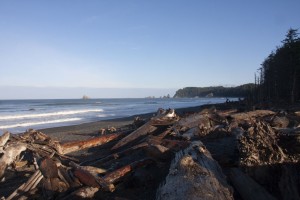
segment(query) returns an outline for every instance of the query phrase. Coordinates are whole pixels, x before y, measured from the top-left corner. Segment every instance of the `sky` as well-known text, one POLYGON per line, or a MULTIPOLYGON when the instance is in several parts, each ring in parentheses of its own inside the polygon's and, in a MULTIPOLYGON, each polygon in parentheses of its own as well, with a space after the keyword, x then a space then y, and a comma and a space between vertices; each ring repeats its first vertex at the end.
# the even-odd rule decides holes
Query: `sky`
POLYGON ((254 74, 260 66, 263 61, 283 40, 289 28, 300 28, 300 0, 255 0, 251 1, 229 0, 92 0, 85 1, 81 0, 26 1, 16 0, 8 1, 0 0, 0 99, 23 98, 73 98, 80 97, 85 94, 95 98, 159 96, 169 93, 173 95, 176 90, 184 87, 227 86, 236 86, 254 81, 254 74))

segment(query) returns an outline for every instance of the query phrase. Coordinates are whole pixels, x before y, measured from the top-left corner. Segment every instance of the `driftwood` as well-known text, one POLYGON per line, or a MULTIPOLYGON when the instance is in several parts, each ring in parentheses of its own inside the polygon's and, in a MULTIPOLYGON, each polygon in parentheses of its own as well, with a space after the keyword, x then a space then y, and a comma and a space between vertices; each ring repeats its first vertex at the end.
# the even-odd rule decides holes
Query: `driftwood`
POLYGON ((257 183, 251 178, 245 174, 240 170, 236 168, 232 168, 230 171, 230 179, 234 186, 237 190, 244 200, 275 200, 275 198, 271 195, 261 186, 257 183))
POLYGON ((129 173, 130 173, 137 168, 139 168, 147 165, 153 163, 153 160, 151 159, 142 159, 144 160, 136 161, 130 164, 120 168, 114 171, 107 174, 103 177, 104 180, 110 183, 114 183, 118 181, 122 178, 129 173))
POLYGON ((113 192, 115 189, 114 185, 109 183, 102 178, 95 174, 95 169, 94 167, 92 172, 90 172, 85 169, 92 169, 82 166, 80 166, 72 162, 70 164, 74 169, 74 175, 79 179, 81 183, 90 187, 99 188, 104 189, 102 190, 113 192))
POLYGON ((20 155, 20 153, 26 150, 26 145, 22 143, 13 143, 15 144, 11 144, 6 148, 5 149, 4 153, 0 159, 0 180, 3 177, 5 172, 6 168, 10 165, 15 161, 16 157, 20 155))
POLYGON ((183 151, 177 153, 171 165, 170 170, 165 182, 160 187, 157 192, 157 200, 178 200, 185 199, 194 200, 199 199, 208 200, 213 200, 217 199, 222 200, 229 199, 233 199, 230 186, 227 183, 224 175, 220 167, 216 161, 212 159, 210 154, 203 145, 200 141, 191 144, 188 148, 183 151))
POLYGON ((135 131, 134 131, 122 139, 115 145, 112 148, 112 150, 117 149, 129 143, 142 136, 146 135, 155 131, 156 129, 157 131, 157 127, 151 125, 151 122, 148 122, 142 126, 135 131))
POLYGON ((261 118, 269 115, 275 115, 276 113, 272 111, 268 110, 256 110, 254 111, 246 112, 231 114, 230 117, 234 118, 236 120, 248 120, 252 118, 257 118, 257 117, 261 118))
POLYGON ((71 174, 70 170, 65 169, 65 168, 61 166, 57 169, 59 169, 58 174, 61 180, 62 180, 67 184, 65 185, 69 185, 69 187, 73 188, 77 188, 81 186, 82 185, 79 181, 79 180, 74 178, 74 177, 71 176, 71 174))
POLYGON ((2 152, 3 148, 9 139, 10 137, 10 133, 9 132, 5 132, 4 134, 0 136, 0 154, 2 152))
POLYGON ((58 147, 58 152, 62 154, 66 154, 77 151, 101 145, 109 142, 116 139, 122 135, 124 135, 121 133, 115 133, 111 134, 105 135, 98 137, 92 138, 82 141, 74 141, 65 143, 60 145, 59 149, 58 147))
POLYGON ((115 145, 112 148, 112 150, 119 148, 137 139, 142 136, 152 133, 157 130, 157 125, 164 125, 164 126, 173 124, 177 121, 177 117, 174 110, 172 109, 166 111, 162 109, 159 109, 157 115, 154 117, 148 122, 122 139, 115 145))
POLYGON ((299 166, 285 165, 286 166, 282 166, 282 172, 279 183, 279 188, 281 192, 282 198, 284 200, 295 200, 300 199, 300 195, 299 178, 299 166))
POLYGON ((12 193, 7 199, 7 200, 16 199, 17 197, 20 198, 22 197, 24 200, 24 198, 23 194, 35 188, 39 183, 42 180, 43 176, 39 170, 38 170, 29 178, 27 182, 23 184, 12 193))
POLYGON ((111 154, 105 157, 101 157, 100 159, 96 158, 97 159, 90 160, 86 162, 80 163, 83 164, 88 164, 86 163, 93 164, 102 164, 115 159, 120 158, 127 155, 131 155, 129 154, 132 153, 132 152, 147 146, 149 145, 145 142, 143 142, 141 143, 136 145, 125 150, 111 154))
MULTIPOLYGON (((158 114, 147 122, 139 120, 133 125, 129 125, 130 131, 125 132, 120 128, 116 129, 119 133, 112 133, 81 141, 75 141, 62 144, 39 131, 30 130, 22 134, 5 134, 0 137, 0 150, 3 149, 0 161, 7 157, 12 149, 21 151, 13 154, 18 155, 22 150, 27 149, 20 159, 12 156, 10 164, 0 165, 3 169, 10 165, 16 170, 6 170, 5 179, 1 184, 0 193, 11 199, 45 198, 68 199, 84 198, 105 199, 148 199, 154 199, 157 187, 157 199, 232 199, 232 188, 228 185, 220 167, 243 167, 247 175, 252 177, 259 184, 258 186, 272 192, 278 199, 299 199, 299 161, 300 135, 297 128, 290 129, 284 128, 290 122, 289 126, 299 124, 297 116, 267 111, 255 111, 244 113, 239 113, 235 110, 218 111, 214 109, 207 109, 195 114, 185 114, 185 117, 179 118, 173 110, 159 110, 158 114), (97 146, 106 144, 75 158, 80 153, 68 155, 66 154, 97 146), (297 149, 291 155, 289 146, 297 149), (28 180, 23 174, 33 174, 28 180), (17 189, 11 186, 18 180, 17 189), (272 124, 282 128, 271 128, 272 124), (169 165, 175 154, 174 158, 169 171, 169 165), (69 160, 76 160, 79 165, 69 160), (166 182, 162 182, 165 177, 166 182), (206 145, 204 146, 199 139, 206 145), (15 145, 19 144, 21 148, 15 145), (279 118, 283 116, 287 118, 279 118)), ((252 187, 247 181, 249 177, 246 181, 242 180, 235 188, 252 187)))
POLYGON ((290 123, 288 118, 284 116, 282 117, 276 116, 272 119, 271 124, 271 126, 274 127, 283 128, 287 128, 289 124, 290 123))
POLYGON ((210 127, 210 122, 209 118, 212 118, 212 114, 208 114, 196 113, 198 114, 193 114, 179 120, 176 124, 177 125, 175 126, 184 127, 188 129, 195 127, 199 127, 197 126, 201 125, 205 127, 210 127))
POLYGON ((84 186, 86 187, 82 187, 73 192, 69 195, 64 198, 63 199, 63 200, 72 199, 92 199, 94 197, 95 193, 99 191, 99 188, 95 187, 84 186))
POLYGON ((254 126, 250 127, 239 139, 240 163, 242 165, 249 166, 266 165, 271 164, 280 163, 284 162, 287 157, 280 146, 277 144, 276 135, 272 128, 267 124, 263 122, 259 122, 254 124, 254 126))

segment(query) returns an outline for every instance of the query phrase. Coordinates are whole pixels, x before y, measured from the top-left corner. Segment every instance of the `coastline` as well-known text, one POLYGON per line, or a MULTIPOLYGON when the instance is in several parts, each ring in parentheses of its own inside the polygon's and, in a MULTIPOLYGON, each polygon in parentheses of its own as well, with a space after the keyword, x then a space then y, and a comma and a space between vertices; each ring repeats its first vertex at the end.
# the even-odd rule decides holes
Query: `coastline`
MULTIPOLYGON (((79 124, 75 125, 54 127, 43 129, 38 130, 48 135, 53 138, 62 142, 80 140, 86 139, 95 136, 99 135, 99 130, 103 128, 108 128, 112 127, 116 128, 120 128, 133 123, 135 117, 139 117, 142 119, 147 120, 151 118, 156 112, 146 113, 134 115, 127 117, 118 118, 98 121, 79 124)), ((232 103, 209 104, 202 105, 198 106, 181 108, 175 109, 176 114, 180 116, 189 113, 195 113, 200 111, 206 108, 214 107, 219 110, 232 108, 236 108, 238 106, 237 102, 230 102, 232 103)))

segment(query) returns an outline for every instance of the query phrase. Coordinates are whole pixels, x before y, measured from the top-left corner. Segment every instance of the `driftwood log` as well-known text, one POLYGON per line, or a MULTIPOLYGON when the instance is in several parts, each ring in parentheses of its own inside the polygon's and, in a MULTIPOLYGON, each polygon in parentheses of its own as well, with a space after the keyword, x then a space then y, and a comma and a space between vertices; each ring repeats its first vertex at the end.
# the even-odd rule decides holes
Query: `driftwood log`
POLYGON ((9 132, 5 132, 4 134, 0 136, 0 154, 3 150, 3 148, 9 139, 10 137, 10 133, 9 132))
POLYGON ((260 118, 265 117, 269 115, 275 115, 276 113, 272 111, 268 110, 256 110, 254 111, 246 112, 231 114, 230 117, 234 118, 234 119, 239 121, 242 120, 250 120, 252 118, 258 118, 258 117, 260 118))
POLYGON ((104 189, 102 190, 113 192, 115 189, 114 185, 109 183, 102 178, 98 176, 97 171, 95 167, 85 166, 80 166, 72 162, 70 164, 74 169, 74 174, 81 182, 82 183, 90 187, 99 188, 104 189))
POLYGON ((0 159, 0 180, 4 175, 5 171, 7 167, 13 163, 15 161, 16 157, 20 155, 20 153, 26 150, 26 144, 20 143, 13 143, 15 144, 11 144, 7 147, 5 149, 4 153, 0 159))
POLYGON ((190 146, 183 151, 177 153, 171 165, 170 170, 165 182, 159 188, 157 192, 157 200, 178 200, 185 199, 194 200, 198 199, 205 200, 228 200, 233 199, 231 188, 227 183, 224 175, 220 167, 217 162, 213 159, 208 151, 200 141, 196 141, 198 142, 193 142, 190 146))
POLYGON ((122 139, 115 145, 112 148, 112 150, 117 149, 129 143, 142 136, 146 135, 155 131, 156 129, 157 131, 157 127, 151 125, 151 121, 148 122, 139 128, 135 131, 134 131, 122 139))
POLYGON ((236 189, 237 190, 244 200, 275 200, 275 198, 271 195, 261 186, 257 183, 250 177, 237 168, 232 168, 230 171, 230 179, 236 189))
POLYGON ((60 145, 57 149, 60 154, 66 154, 77 151, 93 147, 101 145, 109 142, 116 139, 122 135, 124 134, 122 133, 114 133, 112 134, 105 135, 98 137, 96 137, 81 141, 74 141, 65 143, 60 145))
POLYGON ((120 140, 117 144, 112 147, 112 150, 117 149, 128 144, 133 141, 139 138, 148 134, 150 134, 157 130, 157 126, 169 126, 175 123, 178 119, 178 117, 176 115, 174 110, 172 109, 167 110, 159 109, 157 115, 145 124, 125 137, 120 140))

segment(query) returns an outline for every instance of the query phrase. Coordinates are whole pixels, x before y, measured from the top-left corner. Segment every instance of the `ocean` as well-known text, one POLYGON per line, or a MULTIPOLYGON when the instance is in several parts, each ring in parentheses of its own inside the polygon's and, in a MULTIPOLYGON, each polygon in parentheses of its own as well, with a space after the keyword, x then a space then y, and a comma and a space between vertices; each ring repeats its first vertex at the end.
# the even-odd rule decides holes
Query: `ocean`
MULTIPOLYGON (((34 129, 39 129, 78 124, 109 119, 125 117, 144 113, 155 112, 160 108, 175 108, 173 109, 179 108, 197 106, 207 104, 223 103, 227 100, 224 98, 186 98, 152 99, 143 98, 139 99, 59 99, 37 100, 0 100, 0 136, 4 131, 8 131, 12 133, 19 133, 31 128, 34 129)), ((230 98, 231 101, 238 100, 234 98, 230 98)))

